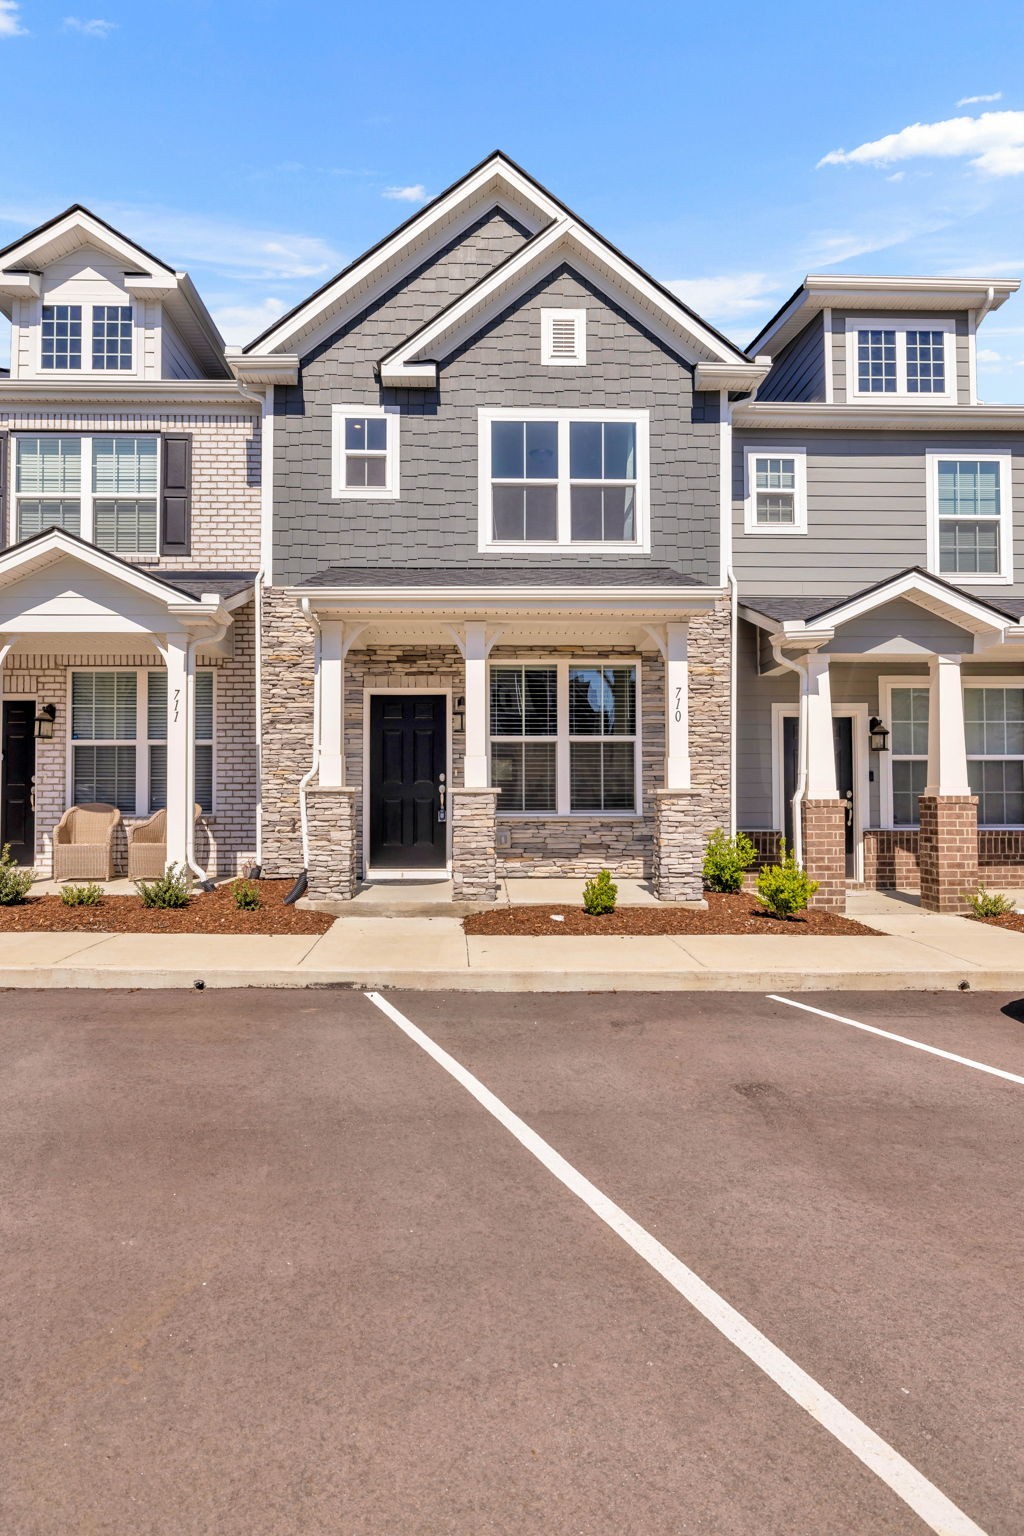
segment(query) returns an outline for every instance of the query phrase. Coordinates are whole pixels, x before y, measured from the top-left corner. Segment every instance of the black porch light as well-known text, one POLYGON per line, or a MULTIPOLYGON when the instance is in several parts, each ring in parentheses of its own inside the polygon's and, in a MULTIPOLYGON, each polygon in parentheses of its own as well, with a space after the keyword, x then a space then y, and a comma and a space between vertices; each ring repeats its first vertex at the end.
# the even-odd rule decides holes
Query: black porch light
POLYGON ((54 725, 56 714, 56 706, 50 702, 41 706, 34 720, 35 732, 35 737, 40 740, 52 740, 54 735, 54 725))
POLYGON ((880 717, 872 716, 869 723, 869 739, 871 752, 883 752, 887 750, 890 732, 880 717))

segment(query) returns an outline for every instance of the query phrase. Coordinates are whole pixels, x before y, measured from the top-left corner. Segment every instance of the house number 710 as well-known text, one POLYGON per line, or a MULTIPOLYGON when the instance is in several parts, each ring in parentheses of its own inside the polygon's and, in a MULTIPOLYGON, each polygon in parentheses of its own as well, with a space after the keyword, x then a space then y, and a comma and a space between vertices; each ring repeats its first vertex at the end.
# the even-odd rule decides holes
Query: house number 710
POLYGON ((682 721, 682 707, 681 705, 682 691, 681 685, 675 688, 675 697, 674 720, 677 724, 682 721))

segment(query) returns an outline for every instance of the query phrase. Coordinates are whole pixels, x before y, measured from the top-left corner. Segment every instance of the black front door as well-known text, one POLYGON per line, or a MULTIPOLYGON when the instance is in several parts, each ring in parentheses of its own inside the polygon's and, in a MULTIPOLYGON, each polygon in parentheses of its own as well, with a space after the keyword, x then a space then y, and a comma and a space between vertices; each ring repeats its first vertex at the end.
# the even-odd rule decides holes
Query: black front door
POLYGON ((447 760, 445 697, 435 695, 371 695, 370 719, 369 862, 371 869, 437 870, 446 866, 447 760))
MULTIPOLYGON (((838 795, 846 804, 845 846, 846 850, 846 876, 851 879, 855 874, 853 718, 847 716, 832 719, 838 795)), ((783 768, 784 832, 788 848, 793 848, 793 813, 792 800, 796 790, 798 771, 798 718, 786 715, 783 721, 783 768)))
POLYGON ((33 701, 17 700, 3 703, 2 730, 3 765, 0 780, 0 844, 10 844, 12 854, 19 863, 31 865, 34 861, 35 823, 33 801, 33 788, 35 768, 35 706, 33 701))

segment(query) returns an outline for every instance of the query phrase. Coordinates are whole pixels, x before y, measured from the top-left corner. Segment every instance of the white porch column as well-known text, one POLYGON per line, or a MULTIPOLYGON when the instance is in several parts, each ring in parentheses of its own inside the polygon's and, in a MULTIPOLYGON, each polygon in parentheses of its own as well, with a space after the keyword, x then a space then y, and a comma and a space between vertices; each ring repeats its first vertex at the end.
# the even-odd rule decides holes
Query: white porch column
POLYGON ((810 800, 838 800, 838 789, 836 771, 829 664, 829 656, 815 652, 808 655, 802 671, 801 684, 805 704, 804 716, 807 734, 805 799, 810 800))
MULTIPOLYGON (((192 762, 194 734, 192 712, 192 689, 190 648, 187 636, 168 634, 166 638, 165 661, 167 672, 167 767, 166 862, 188 869, 189 836, 194 804, 192 762)), ((137 750, 145 750, 144 743, 138 743, 137 750)))
POLYGON ((927 785, 923 793, 927 796, 969 796, 971 792, 968 780, 960 657, 934 656, 930 664, 929 728, 927 785))
POLYGON ((342 786, 344 782, 344 702, 345 636, 344 623, 339 620, 324 620, 321 625, 320 668, 320 748, 318 781, 321 786, 342 786))
POLYGON ((488 719, 487 696, 487 661, 489 650, 486 624, 480 620, 465 623, 463 649, 465 668, 465 735, 464 784, 466 788, 486 788, 488 783, 488 719))
POLYGON ((688 624, 670 621, 665 627, 666 707, 666 758, 664 787, 669 790, 682 790, 691 788, 691 765, 689 749, 688 658, 688 624))

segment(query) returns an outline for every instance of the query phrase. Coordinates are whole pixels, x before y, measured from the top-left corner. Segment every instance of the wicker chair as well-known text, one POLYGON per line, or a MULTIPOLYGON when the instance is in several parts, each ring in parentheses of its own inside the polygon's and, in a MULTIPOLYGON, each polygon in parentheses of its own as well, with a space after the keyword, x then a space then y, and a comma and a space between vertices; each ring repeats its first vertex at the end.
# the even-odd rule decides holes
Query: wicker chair
MULTIPOLYGON (((162 808, 143 821, 135 823, 128 828, 128 879, 133 880, 157 879, 165 873, 167 861, 166 844, 166 810, 162 808)), ((194 820, 198 823, 202 808, 197 804, 194 808, 194 820)))
POLYGON ((55 881, 75 879, 110 880, 114 879, 114 840, 122 820, 120 809, 100 802, 70 807, 62 816, 54 832, 53 845, 53 877, 55 881))

